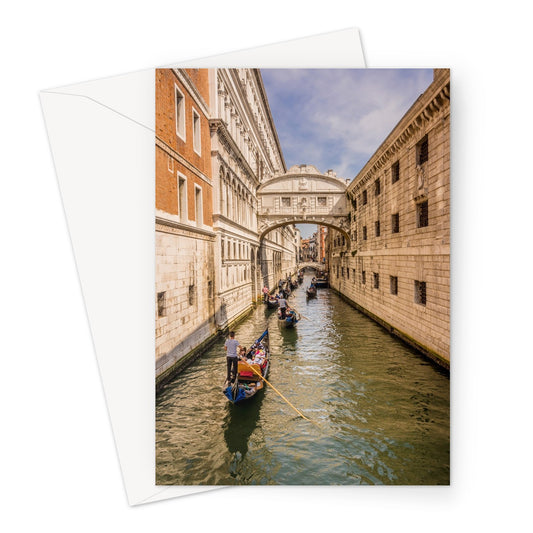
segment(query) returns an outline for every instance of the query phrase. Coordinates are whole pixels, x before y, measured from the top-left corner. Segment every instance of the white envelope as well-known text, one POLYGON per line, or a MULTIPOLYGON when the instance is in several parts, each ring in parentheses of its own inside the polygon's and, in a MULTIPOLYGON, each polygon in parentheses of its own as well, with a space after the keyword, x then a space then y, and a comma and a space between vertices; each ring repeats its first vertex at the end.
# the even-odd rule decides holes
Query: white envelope
MULTIPOLYGON (((222 487, 200 486, 159 487, 155 485, 155 302, 154 298, 155 274, 155 71, 150 69, 104 79, 42 91, 40 97, 88 316, 129 505, 135 505, 222 487)), ((359 68, 365 66, 358 30, 354 28, 172 65, 183 67, 343 68, 359 68)))

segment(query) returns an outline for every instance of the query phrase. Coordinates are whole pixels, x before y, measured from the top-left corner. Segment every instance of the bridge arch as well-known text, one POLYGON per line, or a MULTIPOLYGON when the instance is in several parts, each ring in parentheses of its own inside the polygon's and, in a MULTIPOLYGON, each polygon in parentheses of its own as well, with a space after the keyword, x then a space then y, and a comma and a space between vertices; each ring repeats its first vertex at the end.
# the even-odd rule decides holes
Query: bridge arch
POLYGON ((276 175, 262 184, 257 190, 258 204, 258 228, 261 241, 268 232, 278 227, 291 224, 308 223, 331 227, 339 231, 350 240, 349 206, 346 191, 349 180, 338 177, 331 169, 324 174, 312 165, 294 165, 284 174, 276 175))
POLYGON ((294 224, 314 224, 324 226, 334 229, 344 235, 349 243, 351 239, 349 231, 349 227, 343 225, 341 226, 338 221, 329 221, 323 217, 314 219, 311 217, 306 218, 285 218, 276 222, 273 222, 267 226, 265 225, 260 228, 259 239, 261 242, 269 232, 277 228, 294 224))

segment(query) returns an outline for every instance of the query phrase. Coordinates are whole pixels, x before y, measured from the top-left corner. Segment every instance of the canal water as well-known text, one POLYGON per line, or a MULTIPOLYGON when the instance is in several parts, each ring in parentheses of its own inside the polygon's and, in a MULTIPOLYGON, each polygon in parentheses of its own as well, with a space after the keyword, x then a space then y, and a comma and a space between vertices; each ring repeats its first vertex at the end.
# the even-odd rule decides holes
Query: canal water
POLYGON ((226 365, 222 339, 163 388, 156 399, 156 482, 160 485, 213 485, 284 484, 288 485, 373 484, 448 484, 450 473, 449 375, 426 360, 328 289, 319 289, 317 299, 306 300, 305 287, 309 285, 311 275, 306 275, 305 282, 289 297, 289 303, 304 316, 294 330, 279 329, 275 311, 259 306, 248 319, 235 328, 237 341, 248 347, 268 326, 270 335, 271 363, 268 380, 312 422, 302 419, 270 386, 244 404, 231 405, 222 394, 226 365))

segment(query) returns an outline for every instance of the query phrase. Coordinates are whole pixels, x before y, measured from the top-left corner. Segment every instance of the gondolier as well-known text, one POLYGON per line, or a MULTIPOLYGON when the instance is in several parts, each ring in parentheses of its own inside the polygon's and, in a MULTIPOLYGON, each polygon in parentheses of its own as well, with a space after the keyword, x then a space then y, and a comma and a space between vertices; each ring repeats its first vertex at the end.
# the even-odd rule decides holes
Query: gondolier
POLYGON ((224 348, 226 352, 227 370, 227 374, 226 381, 229 383, 233 383, 236 378, 238 370, 238 351, 241 347, 239 341, 236 340, 234 331, 230 331, 229 336, 225 343, 224 348))
POLYGON ((278 303, 282 317, 285 318, 287 309, 288 309, 288 305, 286 300, 285 297, 282 296, 282 297, 278 299, 278 303))

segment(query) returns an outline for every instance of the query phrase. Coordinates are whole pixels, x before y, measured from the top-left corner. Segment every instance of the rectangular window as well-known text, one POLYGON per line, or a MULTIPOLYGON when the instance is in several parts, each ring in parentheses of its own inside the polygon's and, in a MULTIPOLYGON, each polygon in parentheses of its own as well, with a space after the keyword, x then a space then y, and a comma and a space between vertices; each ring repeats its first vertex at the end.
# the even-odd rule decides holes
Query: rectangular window
POLYGON ((175 85, 175 106, 176 128, 176 132, 179 137, 184 141, 186 140, 185 115, 185 99, 183 93, 175 85))
POLYGON ((426 306, 426 282, 419 281, 415 281, 414 284, 414 299, 415 303, 426 306))
POLYGON ((200 116, 194 109, 192 110, 193 116, 193 148, 195 152, 199 155, 201 155, 201 125, 200 116))
POLYGON ((378 237, 380 236, 380 221, 375 221, 375 236, 378 237))
POLYGON ((417 228, 426 227, 428 226, 429 219, 428 214, 428 202, 426 199, 425 201, 418 203, 416 208, 417 212, 417 228))
POLYGON ((341 270, 341 276, 344 277, 344 267, 342 267, 341 270))
POLYGON ((196 289, 194 284, 191 284, 190 286, 189 284, 188 297, 189 306, 192 306, 196 304, 196 289))
POLYGON ((397 162, 392 165, 391 170, 391 183, 396 183, 400 178, 400 165, 398 160, 397 162))
POLYGON ((378 196, 381 192, 380 178, 375 181, 375 196, 378 196))
POLYGON ((391 215, 391 223, 392 233, 399 233, 399 213, 398 213, 391 215))
POLYGON ((347 275, 347 279, 350 279, 350 270, 347 266, 346 271, 347 275))
POLYGON ((195 186, 195 206, 196 222, 197 226, 203 226, 203 215, 202 188, 196 185, 195 186))
POLYGON ((184 176, 178 174, 178 184, 177 188, 178 200, 178 215, 181 222, 185 222, 188 220, 187 205, 187 189, 186 180, 184 176))
POLYGON ((157 294, 157 299, 158 317, 162 317, 166 316, 166 292, 160 292, 158 293, 157 294))
POLYGON ((373 282, 374 289, 379 289, 379 273, 373 273, 373 282))
POLYGON ((362 284, 366 284, 366 271, 363 270, 362 273, 362 284))
POLYGON ((365 226, 363 226, 363 240, 367 240, 367 227, 365 226))
POLYGON ((367 203, 367 192, 366 190, 362 192, 362 205, 366 205, 367 203))
POLYGON ((398 278, 395 276, 390 276, 390 293, 394 295, 397 295, 398 293, 398 278))
POLYGON ((357 209, 357 200, 355 197, 351 199, 351 203, 354 211, 358 210, 357 209))
POLYGON ((317 205, 320 207, 326 207, 327 205, 327 197, 317 197, 317 205))
POLYGON ((427 135, 417 144, 416 148, 417 164, 421 165, 427 161, 428 161, 428 139, 427 135))
POLYGON ((281 203, 282 207, 290 207, 291 205, 291 201, 290 197, 282 197, 281 199, 281 203))

